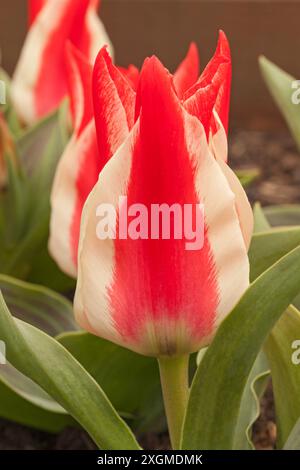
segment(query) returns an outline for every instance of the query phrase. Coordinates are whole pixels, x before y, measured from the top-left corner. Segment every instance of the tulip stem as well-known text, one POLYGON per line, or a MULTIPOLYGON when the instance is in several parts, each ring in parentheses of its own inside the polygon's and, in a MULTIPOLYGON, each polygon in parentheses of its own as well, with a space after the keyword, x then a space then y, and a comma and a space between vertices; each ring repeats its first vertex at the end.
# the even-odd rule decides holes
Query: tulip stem
POLYGON ((188 374, 189 362, 189 355, 182 355, 184 356, 170 357, 162 357, 158 358, 161 383, 165 408, 172 448, 177 450, 180 448, 182 428, 188 400, 189 390, 188 374))

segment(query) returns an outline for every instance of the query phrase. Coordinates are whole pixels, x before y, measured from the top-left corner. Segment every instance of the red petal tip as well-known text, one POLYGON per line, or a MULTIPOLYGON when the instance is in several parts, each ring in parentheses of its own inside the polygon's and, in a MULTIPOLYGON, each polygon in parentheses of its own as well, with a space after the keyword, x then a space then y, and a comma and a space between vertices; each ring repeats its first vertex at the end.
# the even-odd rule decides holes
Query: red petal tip
POLYGON ((218 42, 216 52, 223 56, 228 58, 229 61, 231 59, 231 55, 229 42, 226 35, 223 30, 220 29, 219 32, 218 42))

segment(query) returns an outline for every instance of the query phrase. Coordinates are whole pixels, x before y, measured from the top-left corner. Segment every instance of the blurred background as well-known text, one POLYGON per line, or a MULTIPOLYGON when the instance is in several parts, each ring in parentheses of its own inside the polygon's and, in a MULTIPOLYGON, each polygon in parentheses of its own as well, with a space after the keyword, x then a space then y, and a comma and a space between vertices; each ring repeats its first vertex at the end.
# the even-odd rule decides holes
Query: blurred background
MULTIPOLYGON (((283 122, 268 93, 261 79, 257 63, 258 54, 263 54, 296 77, 300 78, 300 36, 299 32, 300 4, 298 0, 224 0, 220 1, 210 0, 102 0, 101 16, 115 47, 117 63, 121 65, 132 63, 140 66, 145 56, 156 53, 172 71, 184 56, 189 44, 193 40, 198 44, 201 56, 201 63, 203 68, 215 49, 218 31, 221 27, 226 32, 231 44, 233 60, 233 78, 231 118, 231 128, 241 127, 245 129, 271 129, 283 127, 283 122)), ((0 13, 0 47, 2 51, 2 65, 8 72, 12 73, 26 33, 27 21, 26 0, 1 0, 0 13)))

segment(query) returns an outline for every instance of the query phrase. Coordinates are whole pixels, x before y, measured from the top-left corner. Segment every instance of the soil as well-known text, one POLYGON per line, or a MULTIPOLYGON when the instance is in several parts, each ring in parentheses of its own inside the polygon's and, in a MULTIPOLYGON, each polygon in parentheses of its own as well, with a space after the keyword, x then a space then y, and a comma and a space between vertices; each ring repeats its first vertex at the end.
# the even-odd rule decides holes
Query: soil
MULTIPOLYGON (((264 205, 291 203, 300 202, 300 156, 290 135, 286 132, 262 132, 237 130, 232 132, 230 139, 229 156, 231 166, 236 169, 256 168, 259 173, 259 177, 247 190, 251 202, 259 201, 264 205)), ((58 435, 53 435, 35 430, 4 420, 0 420, 0 450, 86 450, 97 449, 85 431, 71 428, 66 429, 58 435)), ((276 429, 272 387, 270 383, 261 401, 261 414, 254 426, 253 433, 253 440, 256 448, 266 450, 275 449, 276 429)), ((170 448, 168 437, 164 435, 149 434, 141 438, 141 445, 146 449, 166 449, 170 448)))
POLYGON ((242 131, 233 131, 230 138, 229 153, 229 161, 231 166, 235 169, 257 169, 259 173, 259 177, 247 190, 248 196, 252 203, 258 201, 263 205, 284 204, 295 203, 300 202, 300 156, 293 140, 288 132, 280 131, 274 132, 242 131))
POLYGON ((264 395, 261 400, 261 414, 256 422, 253 427, 253 441, 254 445, 257 450, 271 450, 275 449, 277 431, 276 431, 274 403, 271 380, 264 395))

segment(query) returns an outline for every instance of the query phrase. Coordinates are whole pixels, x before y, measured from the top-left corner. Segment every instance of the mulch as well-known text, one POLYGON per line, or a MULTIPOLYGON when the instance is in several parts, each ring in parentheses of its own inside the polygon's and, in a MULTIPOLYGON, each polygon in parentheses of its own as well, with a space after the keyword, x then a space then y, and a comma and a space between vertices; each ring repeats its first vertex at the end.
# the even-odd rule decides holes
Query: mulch
MULTIPOLYGON (((229 152, 231 166, 237 169, 257 168, 260 174, 256 181, 247 189, 248 195, 252 203, 259 201, 264 205, 295 203, 300 202, 300 156, 288 132, 264 132, 236 130, 231 133, 229 152)), ((83 430, 70 428, 66 429, 58 435, 54 435, 32 429, 0 419, 0 450, 86 450, 97 449, 90 438, 83 430)), ((270 383, 261 401, 261 414, 254 426, 253 433, 253 440, 256 448, 266 450, 275 449, 276 433, 276 427, 272 387, 270 383)), ((141 438, 141 444, 146 449, 156 449, 161 450, 170 448, 168 437, 164 434, 160 435, 151 433, 141 438)))

